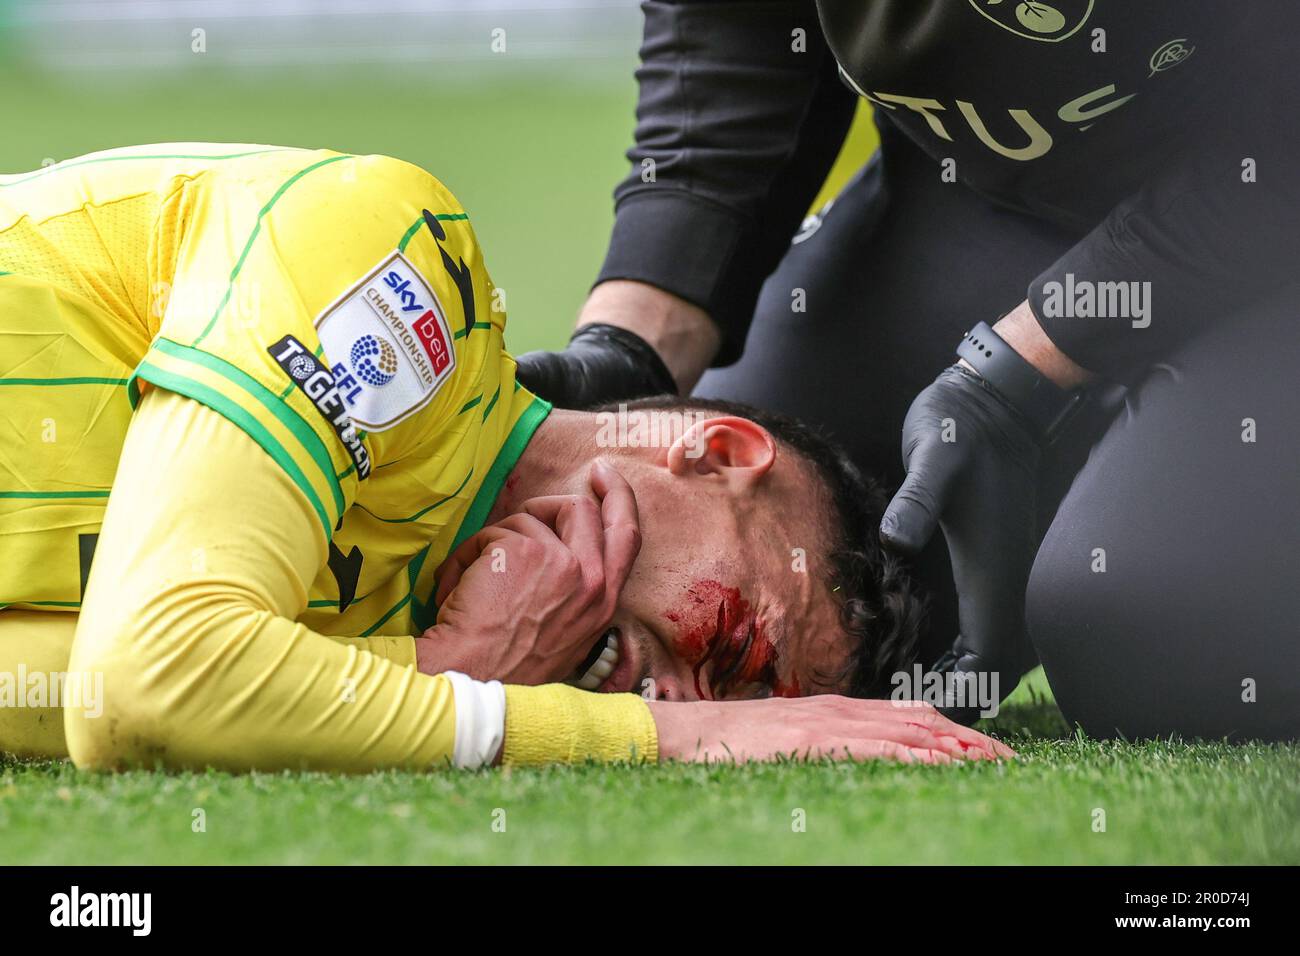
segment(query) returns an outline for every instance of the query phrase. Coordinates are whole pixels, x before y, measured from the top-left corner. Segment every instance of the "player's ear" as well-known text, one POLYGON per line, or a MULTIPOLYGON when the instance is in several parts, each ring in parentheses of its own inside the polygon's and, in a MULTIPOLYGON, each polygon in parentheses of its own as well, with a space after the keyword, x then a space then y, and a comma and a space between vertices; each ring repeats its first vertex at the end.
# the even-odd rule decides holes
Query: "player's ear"
POLYGON ((676 476, 703 475, 718 475, 726 479, 734 491, 746 490, 756 485, 775 463, 777 452, 776 440, 765 428, 748 419, 731 416, 722 416, 696 422, 684 431, 668 449, 667 463, 670 472, 676 476))

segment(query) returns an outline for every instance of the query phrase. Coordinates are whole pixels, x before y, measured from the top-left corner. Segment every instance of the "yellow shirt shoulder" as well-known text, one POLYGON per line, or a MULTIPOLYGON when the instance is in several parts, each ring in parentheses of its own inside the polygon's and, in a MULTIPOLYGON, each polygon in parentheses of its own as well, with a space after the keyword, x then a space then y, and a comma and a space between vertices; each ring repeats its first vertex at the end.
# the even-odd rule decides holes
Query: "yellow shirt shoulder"
MULTIPOLYGON (((142 390, 158 386, 204 403, 247 432, 300 489, 333 547, 308 600, 312 626, 333 634, 408 633, 420 623, 433 572, 458 535, 475 531, 518 453, 548 409, 514 381, 514 361, 503 349, 504 313, 493 309, 493 289, 468 216, 448 190, 424 169, 393 158, 251 145, 164 144, 94 154, 25 176, 0 178, 0 270, 14 262, 15 280, 0 291, 23 306, 25 328, 12 330, 15 341, 37 341, 29 325, 72 342, 60 354, 78 357, 73 381, 93 383, 59 391, 70 407, 57 420, 80 435, 63 446, 93 449, 102 462, 50 461, 49 475, 22 475, 14 484, 37 485, 74 465, 80 473, 112 475, 130 413, 142 390), (110 415, 86 412, 86 388, 105 388, 110 415)), ((93 532, 106 490, 75 505, 82 538, 93 532)), ((46 537, 61 536, 59 542, 31 539, 37 549, 68 550, 55 521, 46 537)), ((59 596, 76 586, 75 560, 58 586, 59 596)), ((32 387, 30 400, 48 407, 53 391, 32 387)), ((27 508, 25 532, 40 515, 27 508)), ((0 597, 24 597, 21 586, 0 597)))

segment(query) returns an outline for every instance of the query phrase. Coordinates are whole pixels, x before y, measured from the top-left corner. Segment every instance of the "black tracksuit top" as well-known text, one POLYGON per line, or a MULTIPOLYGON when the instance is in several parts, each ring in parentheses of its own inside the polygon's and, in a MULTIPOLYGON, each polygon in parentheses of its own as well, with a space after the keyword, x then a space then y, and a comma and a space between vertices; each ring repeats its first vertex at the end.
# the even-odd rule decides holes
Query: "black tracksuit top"
MULTIPOLYGON (((599 280, 626 278, 648 282, 706 308, 724 331, 721 365, 739 356, 762 280, 773 270, 838 152, 858 98, 869 99, 879 120, 895 125, 935 160, 935 177, 946 176, 1002 205, 1079 231, 1080 242, 1056 263, 1046 262, 1026 293, 1044 328, 1062 350, 1086 368, 1127 381, 1204 323, 1226 317, 1299 277, 1295 238, 1300 219, 1300 86, 1295 62, 1300 6, 1292 0, 1049 0, 653 0, 642 5, 646 17, 632 170, 616 190, 616 223, 599 280), (1049 316, 1043 287, 1081 283, 1150 282, 1152 324, 1140 329, 1118 317, 1049 316)), ((933 262, 934 281, 943 282, 943 262, 933 262)))

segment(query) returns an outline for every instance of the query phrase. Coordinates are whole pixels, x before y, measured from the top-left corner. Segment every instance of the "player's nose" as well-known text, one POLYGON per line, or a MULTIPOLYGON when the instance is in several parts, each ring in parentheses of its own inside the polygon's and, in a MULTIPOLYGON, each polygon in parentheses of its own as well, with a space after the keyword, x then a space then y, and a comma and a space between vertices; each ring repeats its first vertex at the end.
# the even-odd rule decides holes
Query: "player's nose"
POLYGON ((641 647, 646 665, 647 682, 642 685, 643 695, 648 699, 670 702, 688 702, 702 699, 696 688, 696 675, 690 663, 684 659, 663 630, 647 630, 646 635, 648 639, 641 647))
POLYGON ((654 699, 667 702, 683 702, 699 700, 699 696, 695 691, 693 684, 689 679, 683 680, 681 676, 675 673, 670 672, 657 675, 653 678, 654 684, 654 699))

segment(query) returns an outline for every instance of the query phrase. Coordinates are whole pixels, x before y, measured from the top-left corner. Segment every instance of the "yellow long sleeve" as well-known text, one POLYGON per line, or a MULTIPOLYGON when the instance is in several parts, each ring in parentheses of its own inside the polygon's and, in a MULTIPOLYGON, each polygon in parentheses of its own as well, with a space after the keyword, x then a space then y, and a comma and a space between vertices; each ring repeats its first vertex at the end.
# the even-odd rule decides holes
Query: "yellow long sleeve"
POLYGON ((346 771, 443 765, 453 752, 455 704, 449 681, 388 659, 395 639, 377 638, 383 655, 317 635, 293 620, 305 605, 308 585, 324 562, 327 544, 318 521, 292 480, 242 430, 202 404, 155 389, 144 396, 128 431, 80 616, 69 668, 104 673, 104 714, 96 720, 70 710, 64 714, 69 752, 78 766, 103 767, 134 763, 243 769, 297 767, 346 771))
POLYGON ((349 646, 368 651, 399 666, 415 666, 417 662, 414 639, 408 636, 388 636, 380 635, 368 637, 343 637, 332 635, 326 635, 331 639, 345 646, 349 646))

